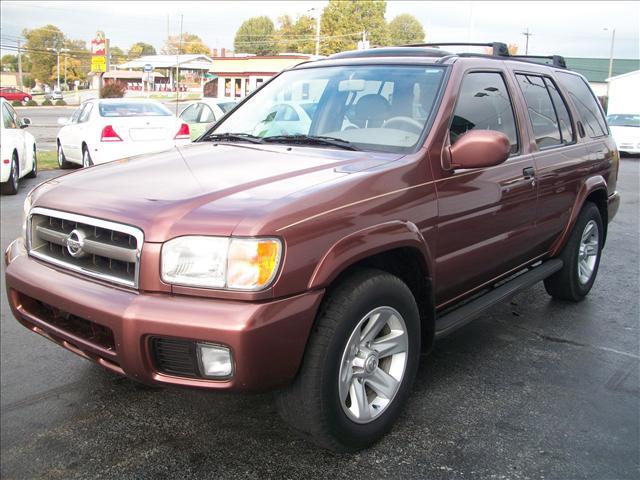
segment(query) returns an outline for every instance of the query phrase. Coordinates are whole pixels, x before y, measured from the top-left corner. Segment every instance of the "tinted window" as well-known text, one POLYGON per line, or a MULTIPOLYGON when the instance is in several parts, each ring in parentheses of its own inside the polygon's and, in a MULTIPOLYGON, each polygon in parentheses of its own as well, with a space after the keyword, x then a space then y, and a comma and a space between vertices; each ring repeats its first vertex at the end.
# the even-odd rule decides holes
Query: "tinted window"
POLYGON ((87 104, 86 104, 81 113, 78 122, 80 123, 87 122, 91 113, 93 107, 93 103, 89 103, 87 104))
POLYGON ((557 72, 557 77, 560 82, 568 92, 571 99, 580 116, 587 134, 591 137, 596 137, 604 135, 607 133, 606 123, 595 97, 591 90, 585 81, 579 76, 562 72, 557 72))
POLYGON ((219 103, 218 105, 222 110, 222 111, 226 113, 230 111, 235 105, 238 105, 234 102, 226 102, 222 103, 219 103))
POLYGON ((452 145, 462 135, 468 131, 473 129, 492 130, 504 133, 509 139, 512 146, 511 152, 515 153, 518 149, 518 144, 515 120, 511 100, 503 78, 499 73, 476 72, 465 75, 461 88, 450 130, 452 145))
POLYGON ((547 78, 543 79, 553 101, 558 119, 563 143, 566 144, 574 142, 574 133, 570 115, 566 104, 553 81, 547 78))
POLYGON ((562 144, 559 125, 553 104, 542 77, 518 74, 516 75, 526 103, 529 116, 533 129, 537 145, 541 148, 562 144))
POLYGON ((99 108, 101 117, 129 117, 152 116, 169 116, 173 114, 165 107, 158 103, 128 102, 119 102, 109 103, 101 102, 99 108))

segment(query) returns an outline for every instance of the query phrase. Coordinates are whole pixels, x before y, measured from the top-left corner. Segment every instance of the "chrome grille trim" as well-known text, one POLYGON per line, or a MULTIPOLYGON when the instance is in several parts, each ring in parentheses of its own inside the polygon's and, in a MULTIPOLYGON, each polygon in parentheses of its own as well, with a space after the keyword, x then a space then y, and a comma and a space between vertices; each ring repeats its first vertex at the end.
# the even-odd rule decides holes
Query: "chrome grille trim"
POLYGON ((27 220, 27 246, 29 255, 60 267, 112 283, 138 288, 141 251, 144 239, 143 231, 135 227, 77 214, 43 208, 35 207, 29 213, 27 220), (82 228, 92 230, 94 236, 88 236, 83 240, 82 253, 91 257, 91 261, 80 262, 78 258, 68 256, 61 250, 66 248, 69 233, 64 230, 69 228, 64 222, 75 224, 74 228, 82 228), (33 224, 34 217, 49 219, 50 224, 33 224), (126 265, 126 272, 114 273, 113 265, 123 268, 118 262, 126 265), (59 246, 63 255, 56 255, 51 252, 51 246, 59 246), (128 236, 127 245, 120 244, 123 235, 128 236), (60 221, 60 228, 50 226, 52 221, 60 221), (37 247, 32 246, 37 242, 47 242, 37 247), (130 245, 135 241, 135 245, 130 245))

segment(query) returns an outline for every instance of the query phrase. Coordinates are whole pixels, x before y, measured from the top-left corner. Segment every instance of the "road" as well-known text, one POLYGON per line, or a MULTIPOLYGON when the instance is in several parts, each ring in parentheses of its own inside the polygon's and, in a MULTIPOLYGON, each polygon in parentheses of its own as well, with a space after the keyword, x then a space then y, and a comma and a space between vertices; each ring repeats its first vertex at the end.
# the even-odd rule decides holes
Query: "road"
MULTIPOLYGON (((58 131, 61 127, 57 122, 60 117, 70 117, 78 106, 66 106, 64 107, 19 107, 15 108, 20 117, 27 117, 31 119, 32 124, 29 128, 29 132, 33 134, 36 140, 36 144, 39 151, 52 151, 56 150, 56 136, 58 131)), ((163 102, 174 114, 176 110, 176 102, 163 102)), ((179 102, 177 108, 178 113, 190 102, 179 102)))
MULTIPOLYGON (((620 171, 621 208, 611 227, 598 278, 589 297, 578 305, 549 299, 541 283, 492 309, 476 321, 437 344, 433 353, 422 359, 412 397, 393 431, 373 448, 354 455, 334 455, 318 449, 291 434, 276 414, 272 394, 245 396, 173 389, 148 390, 110 373, 26 330, 13 319, 3 292, 1 308, 1 478, 6 479, 39 478, 65 479, 74 478, 162 479, 185 478, 337 478, 522 479, 639 479, 640 386, 639 271, 640 239, 640 160, 624 159, 620 171)), ((2 197, 2 249, 20 233, 20 213, 25 193, 37 182, 26 180, 17 197, 2 197)))

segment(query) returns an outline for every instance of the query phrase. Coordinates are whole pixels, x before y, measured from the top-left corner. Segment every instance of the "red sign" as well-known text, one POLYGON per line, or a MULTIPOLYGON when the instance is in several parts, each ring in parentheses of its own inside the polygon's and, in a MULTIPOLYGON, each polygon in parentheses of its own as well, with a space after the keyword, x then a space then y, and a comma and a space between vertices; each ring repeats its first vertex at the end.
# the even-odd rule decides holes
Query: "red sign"
POLYGON ((102 56, 106 55, 106 41, 104 32, 98 31, 95 38, 91 40, 91 44, 92 54, 102 56))

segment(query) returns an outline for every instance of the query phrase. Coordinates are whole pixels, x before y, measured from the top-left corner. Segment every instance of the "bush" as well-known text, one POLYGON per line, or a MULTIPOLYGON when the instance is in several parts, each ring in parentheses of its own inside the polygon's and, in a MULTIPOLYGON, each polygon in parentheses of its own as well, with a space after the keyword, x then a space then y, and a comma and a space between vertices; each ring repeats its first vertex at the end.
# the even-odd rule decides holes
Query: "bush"
POLYGON ((52 106, 53 104, 51 100, 47 99, 46 99, 40 104, 43 106, 52 106))
POLYGON ((68 104, 63 100, 58 100, 55 102, 55 106, 65 106, 68 104))
POLYGON ((100 90, 100 98, 120 98, 124 97, 125 91, 125 86, 119 83, 111 83, 103 86, 100 90))
POLYGON ((22 106, 22 102, 17 100, 15 100, 11 102, 11 105, 14 106, 22 106))
POLYGON ((35 100, 31 99, 33 100, 30 100, 26 102, 26 106, 37 106, 38 104, 35 100))

